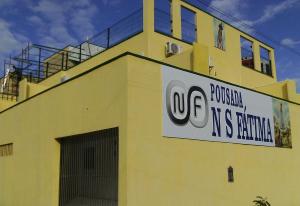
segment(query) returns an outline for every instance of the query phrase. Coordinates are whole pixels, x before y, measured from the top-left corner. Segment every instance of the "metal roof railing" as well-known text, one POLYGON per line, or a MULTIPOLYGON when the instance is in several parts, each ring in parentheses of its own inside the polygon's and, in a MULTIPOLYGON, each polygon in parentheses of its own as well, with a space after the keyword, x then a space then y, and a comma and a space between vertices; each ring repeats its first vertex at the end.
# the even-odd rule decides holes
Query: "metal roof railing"
POLYGON ((18 93, 19 81, 26 77, 29 82, 38 83, 46 79, 60 71, 65 71, 98 54, 118 44, 143 31, 143 9, 139 9, 123 19, 122 19, 115 24, 76 46, 70 45, 62 49, 55 48, 47 46, 35 44, 29 45, 24 49, 23 48, 20 54, 10 58, 9 61, 4 62, 3 75, 0 79, 1 88, 0 95, 0 100, 5 98, 14 100, 17 99, 18 93))

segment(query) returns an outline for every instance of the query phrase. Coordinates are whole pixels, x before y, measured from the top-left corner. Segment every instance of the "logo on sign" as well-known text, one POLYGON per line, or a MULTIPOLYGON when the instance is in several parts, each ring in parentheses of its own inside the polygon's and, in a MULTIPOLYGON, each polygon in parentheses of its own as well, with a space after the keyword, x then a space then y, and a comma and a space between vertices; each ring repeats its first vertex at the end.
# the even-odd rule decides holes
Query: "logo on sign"
POLYGON ((180 125, 185 125, 190 121, 192 125, 198 128, 202 128, 206 126, 208 122, 209 110, 207 98, 205 93, 202 88, 197 86, 193 86, 187 89, 183 82, 177 80, 173 80, 168 84, 166 92, 166 105, 168 114, 170 118, 175 124, 180 125))

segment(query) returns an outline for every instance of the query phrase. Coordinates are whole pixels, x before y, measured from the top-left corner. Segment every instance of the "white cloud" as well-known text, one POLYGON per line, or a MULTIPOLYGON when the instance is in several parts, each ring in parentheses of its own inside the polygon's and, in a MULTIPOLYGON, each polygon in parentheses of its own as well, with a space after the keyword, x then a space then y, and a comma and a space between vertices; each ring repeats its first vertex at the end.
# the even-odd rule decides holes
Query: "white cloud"
POLYGON ((67 27, 63 26, 65 25, 59 24, 55 25, 55 24, 49 28, 49 32, 50 36, 57 40, 59 43, 63 43, 67 44, 72 43, 76 43, 77 41, 69 32, 67 28, 67 27))
POLYGON ((50 46, 57 48, 62 48, 66 46, 66 44, 61 42, 58 42, 57 39, 54 38, 48 35, 49 36, 44 36, 39 39, 39 43, 43 45, 50 46))
POLYGON ((60 4, 57 2, 56 2, 49 0, 42 0, 38 2, 37 6, 33 6, 32 9, 35 13, 36 12, 47 19, 48 20, 52 22, 59 23, 57 22, 64 23, 66 20, 65 11, 67 15, 67 9, 69 8, 66 8, 63 2, 60 4))
POLYGON ((73 0, 72 3, 76 6, 81 7, 90 6, 91 4, 89 0, 77 0, 74 2, 73 0))
POLYGON ((212 11, 214 15, 218 16, 225 20, 229 21, 232 25, 246 32, 251 34, 255 32, 254 28, 251 26, 253 26, 253 22, 249 20, 247 20, 245 16, 243 11, 249 6, 249 2, 244 0, 213 0, 210 5, 212 7, 222 12, 214 11, 212 11), (228 14, 233 17, 228 17, 227 13, 228 14), (224 15, 222 14, 221 13, 224 13, 224 15))
POLYGON ((247 7, 247 2, 246 2, 242 0, 213 0, 210 5, 210 6, 218 9, 234 16, 238 18, 242 17, 243 16, 241 12, 241 10, 247 7))
MULTIPOLYGON (((90 36, 96 32, 96 30, 93 24, 93 20, 98 12, 97 7, 91 0, 45 0, 39 0, 35 1, 31 0, 17 0, 23 4, 32 11, 27 13, 30 15, 24 15, 26 23, 33 27, 36 38, 33 43, 41 44, 61 48, 69 44, 77 44, 78 40, 83 41, 86 36, 90 36)), ((20 50, 26 46, 30 39, 14 31, 15 27, 5 20, 0 18, 0 65, 2 65, 4 58, 20 52, 20 50)), ((0 0, 0 8, 11 5, 17 2, 14 0, 0 0)), ((114 4, 116 0, 111 3, 114 4)), ((0 72, 1 74, 1 67, 0 72)))
POLYGON ((17 46, 19 42, 18 41, 10 30, 10 25, 5 21, 1 19, 0 20, 0 37, 1 35, 0 42, 0 53, 5 54, 5 53, 9 53, 11 50, 17 46))
MULTIPOLYGON (((0 19, 0 65, 3 65, 3 61, 7 58, 10 57, 8 56, 17 52, 23 47, 27 44, 25 43, 28 42, 28 39, 22 35, 20 34, 14 34, 14 33, 11 29, 11 28, 10 24, 6 21, 2 19, 0 19)), ((0 67, 0 76, 2 73, 2 67, 0 67)))
POLYGON ((79 0, 75 1, 71 0, 64 1, 46 0, 40 0, 37 4, 31 7, 32 11, 34 11, 35 15, 29 18, 29 22, 34 23, 39 27, 39 35, 41 39, 41 42, 46 42, 51 43, 52 46, 57 45, 78 44, 78 38, 81 42, 87 36, 91 36, 96 32, 95 28, 93 24, 93 19, 96 15, 98 10, 96 6, 89 0, 79 0), (54 44, 55 40, 58 42, 54 44))
POLYGON ((71 15, 70 22, 72 27, 74 31, 81 39, 86 39, 84 38, 89 37, 96 33, 96 30, 91 20, 97 14, 98 10, 95 6, 89 6, 89 7, 81 9, 79 9, 71 15))
POLYGON ((6 56, 15 51, 16 51, 21 48, 28 39, 22 35, 21 34, 15 35, 11 30, 10 24, 4 20, 2 19, 0 19, 0 55, 2 56, 6 56))
POLYGON ((300 41, 297 41, 290 38, 286 38, 281 40, 281 45, 286 46, 292 48, 297 47, 295 46, 300 45, 300 41))
POLYGON ((263 23, 273 18, 277 15, 289 9, 295 7, 293 6, 299 5, 300 0, 286 0, 282 2, 281 3, 267 6, 265 10, 264 11, 263 15, 258 19, 254 22, 257 24, 263 23))
POLYGON ((44 23, 44 21, 39 17, 35 15, 33 16, 31 16, 27 18, 28 22, 30 22, 32 25, 37 26, 42 26, 44 23))
MULTIPOLYGON (((286 0, 281 2, 277 4, 270 5, 266 7, 262 15, 258 19, 254 20, 248 20, 244 15, 244 9, 248 7, 251 2, 250 0, 213 0, 210 5, 210 6, 214 7, 227 14, 229 14, 234 17, 242 20, 232 20, 232 18, 231 17, 229 21, 235 26, 248 33, 255 33, 255 29, 253 28, 255 25, 264 23, 270 20, 275 17, 275 16, 284 12, 289 9, 293 8, 296 6, 300 5, 300 0, 286 0)), ((222 17, 226 19, 226 15, 221 14, 222 17)), ((221 15, 217 12, 213 12, 216 14, 221 15)))
POLYGON ((13 1, 11 0, 0 0, 0 8, 4 6, 6 6, 13 3, 13 1))
POLYGON ((255 32, 255 30, 253 26, 254 26, 252 21, 245 20, 242 20, 238 21, 232 22, 232 25, 236 27, 249 34, 254 34, 255 32))
POLYGON ((121 3, 121 0, 102 0, 102 3, 106 6, 113 6, 111 7, 116 6, 121 3))
POLYGON ((35 13, 35 17, 31 17, 31 23, 35 22, 38 29, 38 35, 41 39, 40 42, 46 42, 51 43, 49 46, 59 45, 63 44, 61 43, 67 44, 76 42, 76 40, 70 33, 67 28, 68 28, 67 21, 66 22, 68 10, 63 1, 61 5, 57 2, 48 0, 40 0, 37 5, 31 8, 35 13))

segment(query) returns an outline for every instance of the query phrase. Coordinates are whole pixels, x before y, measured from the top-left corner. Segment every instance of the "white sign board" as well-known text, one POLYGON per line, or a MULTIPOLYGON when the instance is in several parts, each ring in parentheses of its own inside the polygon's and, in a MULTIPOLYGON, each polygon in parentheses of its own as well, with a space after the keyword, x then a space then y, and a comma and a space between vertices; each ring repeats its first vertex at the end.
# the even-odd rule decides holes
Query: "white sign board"
POLYGON ((162 70, 163 92, 163 136, 172 137, 203 140, 244 144, 285 147, 291 147, 290 126, 287 102, 281 101, 262 94, 209 78, 188 72, 164 66, 163 65, 162 70), (276 115, 272 115, 275 111, 276 115))

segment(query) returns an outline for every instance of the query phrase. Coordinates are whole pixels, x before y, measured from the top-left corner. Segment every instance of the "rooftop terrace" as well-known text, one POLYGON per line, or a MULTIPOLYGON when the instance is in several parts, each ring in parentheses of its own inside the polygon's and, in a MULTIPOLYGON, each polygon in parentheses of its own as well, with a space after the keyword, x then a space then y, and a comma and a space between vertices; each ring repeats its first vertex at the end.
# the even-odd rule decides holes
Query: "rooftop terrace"
MULTIPOLYGON (((32 85, 39 87, 49 87, 62 82, 66 73, 68 78, 81 73, 115 57, 125 52, 130 52, 169 64, 236 84, 258 90, 262 87, 277 84, 275 57, 273 48, 248 34, 204 11, 184 1, 176 0, 171 3, 167 0, 165 7, 160 7, 152 1, 144 1, 148 6, 139 9, 107 28, 77 45, 68 45, 63 48, 55 48, 44 45, 30 44, 21 50, 19 54, 11 57, 4 62, 3 68, 3 75, 0 79, 0 99, 15 101, 21 101, 37 93, 34 92, 29 94, 25 97, 19 94, 20 83, 24 79, 32 85), (216 30, 221 26, 224 37, 220 45, 216 44, 216 30), (96 57, 89 61, 92 57, 96 57)), ((283 92, 279 92, 279 96, 283 96, 283 92)))
POLYGON ((0 98, 10 100, 16 100, 18 96, 18 87, 21 80, 25 78, 32 83, 39 83, 57 73, 60 71, 66 71, 73 67, 106 50, 143 31, 143 26, 142 9, 139 9, 123 19, 122 19, 113 25, 88 39, 78 45, 69 45, 64 48, 55 48, 43 45, 30 44, 25 48, 21 50, 20 54, 9 58, 10 59, 4 61, 3 70, 3 75, 0 79, 1 90, 0 91, 0 98))

